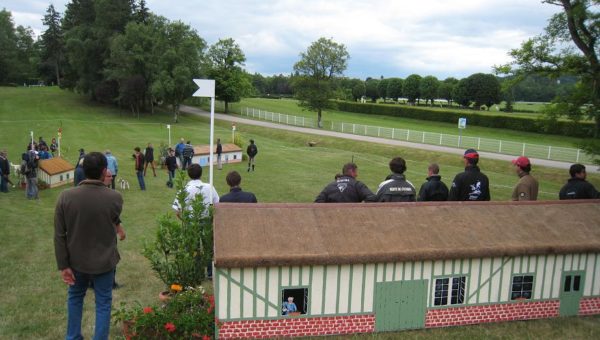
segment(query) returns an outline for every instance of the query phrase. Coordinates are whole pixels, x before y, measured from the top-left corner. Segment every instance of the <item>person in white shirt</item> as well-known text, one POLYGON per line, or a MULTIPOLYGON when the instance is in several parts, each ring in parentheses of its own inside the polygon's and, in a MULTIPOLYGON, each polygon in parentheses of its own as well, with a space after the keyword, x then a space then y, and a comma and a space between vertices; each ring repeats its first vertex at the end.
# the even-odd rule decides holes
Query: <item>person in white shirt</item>
MULTIPOLYGON (((201 182, 202 168, 199 164, 192 164, 187 169, 187 173, 191 180, 186 185, 184 189, 187 193, 186 201, 188 211, 192 209, 191 205, 189 204, 197 195, 201 194, 206 208, 207 208, 212 205, 219 202, 219 196, 214 187, 207 183, 201 182), (211 190, 212 192, 212 201, 211 198, 211 190)), ((176 197, 172 206, 176 213, 179 218, 180 217, 181 209, 179 202, 176 197)), ((208 213, 207 209, 204 210, 203 215, 204 216, 208 213)))

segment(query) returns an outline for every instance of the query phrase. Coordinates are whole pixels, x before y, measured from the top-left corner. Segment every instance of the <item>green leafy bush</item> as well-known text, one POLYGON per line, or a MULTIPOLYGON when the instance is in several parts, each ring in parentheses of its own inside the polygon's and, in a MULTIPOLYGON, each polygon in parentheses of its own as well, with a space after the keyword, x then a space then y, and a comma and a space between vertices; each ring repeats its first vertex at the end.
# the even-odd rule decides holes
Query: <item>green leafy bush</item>
POLYGON ((206 340, 214 338, 215 320, 214 310, 215 306, 214 296, 205 293, 202 286, 195 288, 188 287, 188 289, 176 294, 166 304, 141 307, 139 303, 134 307, 128 308, 123 302, 113 315, 115 323, 123 323, 123 330, 127 339, 191 339, 195 338, 206 340))
POLYGON ((196 196, 193 200, 186 202, 187 193, 184 189, 185 181, 185 174, 182 170, 176 174, 175 184, 177 191, 176 199, 179 203, 181 210, 179 221, 171 213, 159 216, 155 242, 144 244, 143 254, 150 262, 153 269, 166 286, 177 284, 187 287, 199 286, 205 277, 205 271, 212 258, 213 250, 212 209, 205 206, 201 195, 196 196))
POLYGON ((584 138, 593 136, 594 124, 585 122, 581 122, 577 124, 569 121, 545 120, 541 120, 532 118, 516 117, 497 115, 484 115, 476 113, 468 113, 449 110, 432 110, 427 108, 402 105, 386 105, 338 101, 337 106, 340 111, 401 117, 413 119, 451 123, 456 124, 460 117, 467 117, 470 125, 530 132, 553 134, 584 138))

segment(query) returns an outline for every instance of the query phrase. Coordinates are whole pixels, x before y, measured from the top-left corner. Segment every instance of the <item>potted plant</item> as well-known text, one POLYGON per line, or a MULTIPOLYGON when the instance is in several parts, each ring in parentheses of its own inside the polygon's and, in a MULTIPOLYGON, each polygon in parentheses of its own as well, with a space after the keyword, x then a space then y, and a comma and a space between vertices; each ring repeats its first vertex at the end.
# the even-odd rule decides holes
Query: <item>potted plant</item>
POLYGON ((123 304, 115 312, 113 316, 116 323, 123 322, 123 333, 127 339, 199 339, 208 340, 214 337, 215 322, 214 311, 214 296, 205 293, 202 286, 195 288, 189 288, 175 295, 168 303, 161 305, 144 306, 138 305, 132 308, 128 308, 123 304))
POLYGON ((143 254, 150 262, 152 268, 158 276, 162 280, 172 293, 186 288, 199 286, 206 276, 206 267, 211 264, 213 251, 212 210, 210 209, 205 213, 206 208, 200 195, 190 201, 186 202, 187 192, 183 189, 185 180, 184 172, 179 172, 176 177, 175 184, 177 191, 176 199, 181 207, 179 218, 175 218, 171 213, 159 217, 155 241, 144 245, 143 254), (172 289, 177 287, 181 289, 172 289))

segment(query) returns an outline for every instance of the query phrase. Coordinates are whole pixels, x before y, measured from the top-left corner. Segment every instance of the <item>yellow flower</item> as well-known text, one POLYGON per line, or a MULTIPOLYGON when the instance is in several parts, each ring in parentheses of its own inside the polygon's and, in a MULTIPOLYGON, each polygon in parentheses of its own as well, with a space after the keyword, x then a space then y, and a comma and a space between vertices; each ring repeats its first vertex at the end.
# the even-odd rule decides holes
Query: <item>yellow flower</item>
POLYGON ((182 291, 183 287, 180 285, 176 284, 172 284, 170 288, 171 288, 172 291, 177 292, 178 292, 182 291))

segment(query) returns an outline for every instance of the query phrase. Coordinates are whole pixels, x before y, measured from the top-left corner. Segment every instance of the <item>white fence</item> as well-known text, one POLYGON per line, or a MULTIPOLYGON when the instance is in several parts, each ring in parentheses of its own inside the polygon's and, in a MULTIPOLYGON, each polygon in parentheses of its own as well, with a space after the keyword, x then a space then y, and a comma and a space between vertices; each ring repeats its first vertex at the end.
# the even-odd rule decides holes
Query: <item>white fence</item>
POLYGON ((246 107, 245 110, 241 110, 240 114, 258 119, 265 120, 282 124, 300 126, 313 128, 317 126, 316 121, 312 119, 308 118, 278 113, 258 109, 250 108, 246 107))
MULTIPOLYGON (((329 129, 333 131, 412 142, 460 148, 473 148, 482 151, 518 156, 522 155, 533 158, 561 161, 591 163, 592 159, 580 149, 533 144, 476 137, 454 135, 403 129, 391 128, 341 122, 331 122, 329 129)), ((247 107, 240 110, 241 115, 283 124, 315 128, 317 125, 316 120, 308 118, 272 112, 247 107)))

